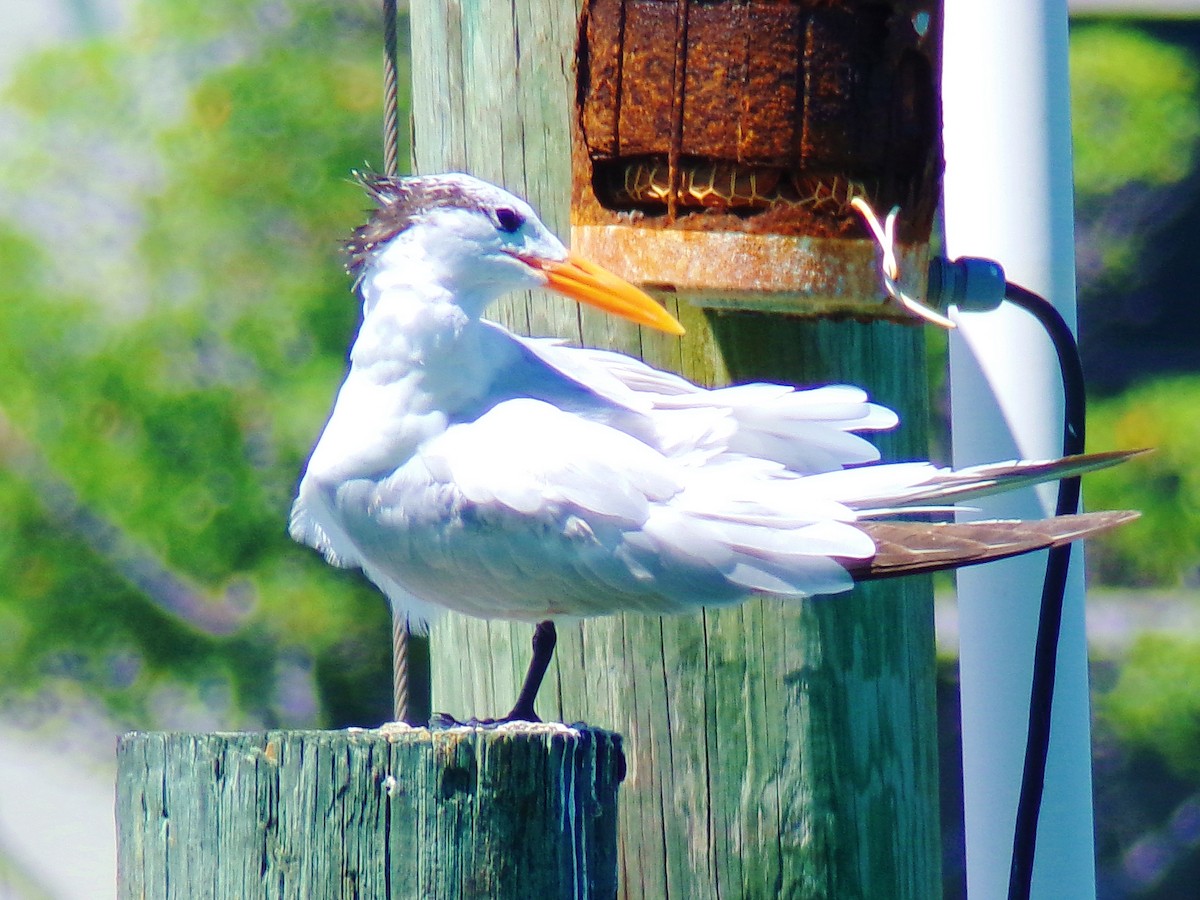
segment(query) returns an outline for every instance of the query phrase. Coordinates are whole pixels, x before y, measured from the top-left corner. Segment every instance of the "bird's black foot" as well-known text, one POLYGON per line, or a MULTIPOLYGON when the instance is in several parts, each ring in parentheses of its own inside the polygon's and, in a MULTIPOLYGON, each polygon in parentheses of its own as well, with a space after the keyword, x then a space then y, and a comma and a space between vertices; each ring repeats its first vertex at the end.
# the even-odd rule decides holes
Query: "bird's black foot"
POLYGON ((513 722, 527 722, 538 723, 542 721, 535 712, 534 705, 540 687, 553 656, 557 640, 556 629, 553 622, 546 620, 536 626, 532 641, 532 657, 523 684, 515 704, 508 714, 500 718, 479 719, 475 718, 462 722, 445 713, 433 713, 429 723, 435 727, 475 726, 488 727, 513 722))
POLYGON ((498 718, 481 718, 472 717, 465 722, 445 713, 434 713, 430 720, 430 726, 434 728, 469 727, 494 727, 512 722, 528 722, 539 723, 543 721, 531 711, 527 714, 515 708, 508 715, 498 718))

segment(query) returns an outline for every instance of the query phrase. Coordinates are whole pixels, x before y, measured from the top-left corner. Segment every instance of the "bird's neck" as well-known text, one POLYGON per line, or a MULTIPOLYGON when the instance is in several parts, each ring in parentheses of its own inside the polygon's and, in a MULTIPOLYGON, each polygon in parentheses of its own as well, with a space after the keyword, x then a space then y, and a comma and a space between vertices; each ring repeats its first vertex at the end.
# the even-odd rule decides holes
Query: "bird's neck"
POLYGON ((422 242, 398 240, 384 251, 362 278, 362 328, 351 352, 355 366, 382 366, 386 368, 416 368, 431 365, 441 356, 458 356, 469 351, 468 345, 479 330, 479 315, 491 298, 462 285, 463 278, 450 271, 439 254, 428 252, 422 242))
POLYGON ((364 319, 351 353, 353 365, 363 368, 380 368, 396 375, 437 365, 439 360, 460 355, 466 351, 480 327, 478 318, 465 311, 459 299, 439 286, 430 284, 409 284, 372 290, 370 285, 364 285, 364 319))
POLYGON ((478 313, 490 298, 478 297, 463 289, 447 290, 437 278, 400 280, 391 266, 378 277, 363 283, 364 319, 351 353, 353 379, 380 387, 401 385, 409 407, 436 410, 452 418, 465 409, 474 407, 480 397, 485 396, 498 372, 511 360, 508 347, 495 347, 495 329, 480 321, 478 313))
POLYGON ((308 471, 314 479, 334 484, 344 480, 393 472, 413 455, 423 442, 440 434, 462 410, 475 406, 495 375, 493 355, 482 352, 485 328, 476 317, 468 316, 446 291, 394 286, 380 292, 364 287, 365 317, 351 352, 351 366, 325 430, 311 458, 308 471))

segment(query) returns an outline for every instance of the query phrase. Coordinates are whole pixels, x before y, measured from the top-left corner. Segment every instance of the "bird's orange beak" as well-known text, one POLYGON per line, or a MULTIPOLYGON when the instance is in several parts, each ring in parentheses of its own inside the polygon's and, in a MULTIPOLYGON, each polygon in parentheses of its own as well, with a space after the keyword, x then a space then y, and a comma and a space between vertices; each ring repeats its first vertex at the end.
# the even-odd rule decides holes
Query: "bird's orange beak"
POLYGON ((590 304, 614 315, 676 335, 683 335, 686 329, 655 300, 643 291, 606 269, 574 254, 569 254, 566 261, 524 260, 544 273, 549 288, 574 300, 590 304))

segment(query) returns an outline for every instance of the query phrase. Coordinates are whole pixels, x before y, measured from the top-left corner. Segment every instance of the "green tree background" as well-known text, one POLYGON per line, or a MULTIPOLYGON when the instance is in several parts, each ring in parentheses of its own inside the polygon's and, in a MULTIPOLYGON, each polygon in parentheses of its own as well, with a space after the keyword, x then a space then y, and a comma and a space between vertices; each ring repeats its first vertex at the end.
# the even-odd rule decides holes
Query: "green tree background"
POLYGON ((3 92, 4 113, 17 124, 0 157, 0 360, 0 704, 13 710, 67 700, 98 704, 123 727, 246 727, 378 723, 390 710, 389 627, 380 595, 353 575, 333 571, 286 536, 287 513, 296 479, 340 380, 359 309, 342 266, 340 245, 367 205, 348 173, 379 157, 381 98, 376 7, 367 3, 300 2, 284 4, 173 1, 140 4, 128 32, 64 45, 27 58, 3 92))

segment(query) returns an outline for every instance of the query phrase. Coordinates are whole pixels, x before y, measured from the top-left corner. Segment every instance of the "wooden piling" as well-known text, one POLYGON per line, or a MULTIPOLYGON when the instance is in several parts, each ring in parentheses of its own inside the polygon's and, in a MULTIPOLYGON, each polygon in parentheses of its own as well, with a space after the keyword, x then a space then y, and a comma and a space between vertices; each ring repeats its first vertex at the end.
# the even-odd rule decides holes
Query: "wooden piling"
POLYGON ((395 725, 384 730, 310 731, 222 734, 131 733, 119 740, 117 792, 119 897, 124 898, 380 898, 610 900, 616 893, 616 796, 625 769, 620 736, 594 729, 522 723, 495 728, 457 727, 433 730, 395 725))
MULTIPOLYGON (((596 722, 624 734, 631 764, 621 808, 621 898, 684 897, 707 900, 791 897, 921 900, 941 894, 932 591, 926 579, 870 584, 849 595, 803 602, 753 601, 740 607, 665 619, 628 614, 559 628, 559 652, 540 699, 540 714, 596 722)), ((573 78, 579 6, 576 0, 519 0, 511 4, 411 0, 415 158, 418 172, 467 171, 527 195, 552 230, 567 235, 572 187, 570 130, 577 94, 573 78)), ((873 398, 898 410, 905 425, 879 441, 888 459, 926 456, 924 342, 920 328, 886 322, 830 321, 748 313, 716 313, 675 301, 668 305, 689 330, 683 341, 650 333, 555 298, 518 297, 489 311, 510 328, 628 352, 705 384, 764 379, 806 384, 838 381, 869 386, 873 398)), ((510 707, 527 662, 530 628, 451 615, 432 629, 434 707, 459 715, 494 715, 510 707)))

